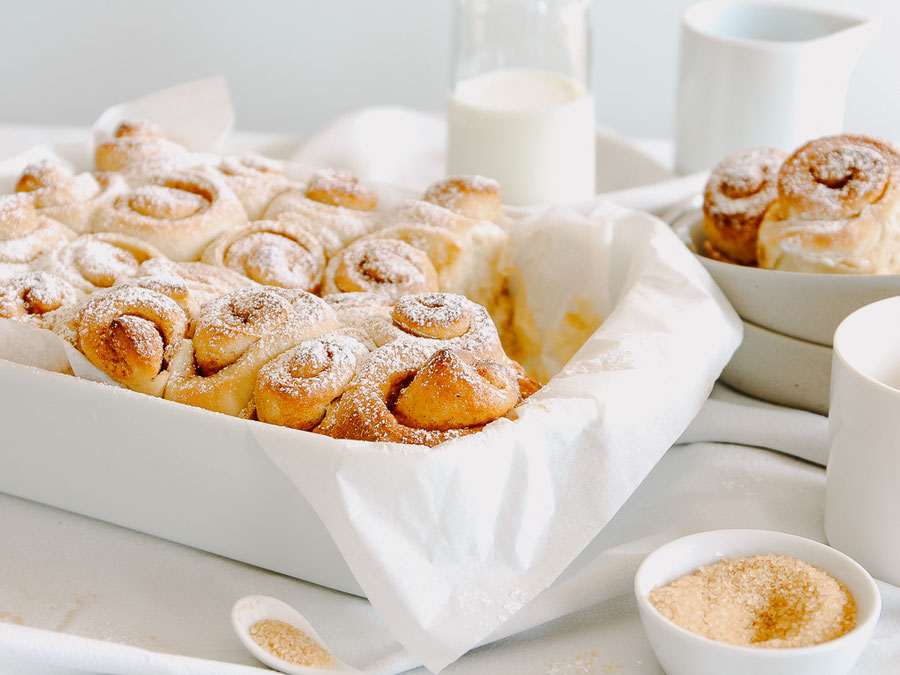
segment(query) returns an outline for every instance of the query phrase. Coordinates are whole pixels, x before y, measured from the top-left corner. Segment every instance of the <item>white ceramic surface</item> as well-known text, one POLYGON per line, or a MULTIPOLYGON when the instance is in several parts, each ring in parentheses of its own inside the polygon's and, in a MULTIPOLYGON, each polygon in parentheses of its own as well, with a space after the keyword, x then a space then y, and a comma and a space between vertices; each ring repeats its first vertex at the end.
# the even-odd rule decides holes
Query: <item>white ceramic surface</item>
POLYGON ((852 71, 871 35, 871 25, 864 19, 815 9, 733 0, 713 0, 693 5, 683 14, 676 112, 676 168, 681 174, 712 167, 723 157, 744 148, 767 144, 789 150, 809 139, 842 131, 846 93, 852 71))
POLYGON ((900 453, 897 448, 900 437, 900 297, 871 304, 850 315, 838 328, 835 339, 829 430, 830 455, 827 470, 825 528, 829 543, 859 560, 877 578, 900 585, 900 490, 897 485, 900 474, 900 453))
POLYGON ((241 642, 255 658, 267 665, 289 675, 352 675, 362 673, 337 658, 324 642, 306 618, 297 610, 280 600, 264 595, 252 595, 241 598, 234 604, 231 614, 232 627, 241 642), (249 634, 250 628, 258 622, 267 619, 281 621, 294 626, 335 656, 334 662, 331 668, 325 669, 315 668, 291 663, 265 650, 256 643, 249 634))
POLYGON ((900 275, 860 275, 797 273, 748 267, 716 261, 699 254, 703 249, 705 238, 702 225, 702 213, 699 208, 677 209, 668 219, 676 233, 695 253, 744 320, 775 332, 810 342, 831 346, 835 329, 844 318, 856 309, 873 302, 900 294, 900 275))
POLYGON ((800 340, 765 329, 745 321, 743 341, 720 377, 722 381, 737 390, 763 400, 794 408, 798 408, 825 415, 828 411, 829 392, 832 358, 832 348, 800 340))
POLYGON ((819 542, 784 533, 759 530, 717 530, 692 535, 674 540, 651 553, 636 571, 634 587, 639 611, 645 631, 658 660, 668 675, 842 675, 851 669, 872 634, 881 610, 881 599, 877 588, 865 569, 845 555, 819 542), (679 627, 664 617, 652 606, 647 597, 650 591, 698 568, 721 559, 769 553, 791 556, 819 567, 845 584, 856 599, 859 620, 855 628, 837 639, 807 648, 765 649, 736 646, 707 639, 679 627))

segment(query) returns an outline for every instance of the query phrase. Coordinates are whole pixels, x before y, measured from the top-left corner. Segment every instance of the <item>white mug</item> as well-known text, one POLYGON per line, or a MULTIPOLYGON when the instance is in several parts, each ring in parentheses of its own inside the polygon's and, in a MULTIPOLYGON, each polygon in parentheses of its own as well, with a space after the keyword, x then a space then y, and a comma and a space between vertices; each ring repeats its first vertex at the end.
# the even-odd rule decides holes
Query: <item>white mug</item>
POLYGON ((872 21, 817 9, 729 0, 713 0, 690 6, 683 15, 681 37, 676 114, 676 170, 682 174, 711 168, 730 153, 753 146, 774 146, 789 152, 808 140, 842 131, 846 94, 852 70, 873 32, 872 21))
POLYGON ((826 486, 825 529, 829 544, 855 559, 877 578, 895 585, 900 585, 900 442, 900 296, 869 304, 849 315, 835 331, 829 415, 829 455, 826 486))

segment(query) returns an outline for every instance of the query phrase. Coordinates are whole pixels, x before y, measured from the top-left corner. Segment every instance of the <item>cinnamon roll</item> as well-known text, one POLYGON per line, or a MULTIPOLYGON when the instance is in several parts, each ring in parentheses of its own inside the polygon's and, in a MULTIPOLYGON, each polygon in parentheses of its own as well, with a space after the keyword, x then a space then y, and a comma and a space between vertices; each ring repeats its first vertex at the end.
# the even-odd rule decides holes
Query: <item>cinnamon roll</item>
POLYGON ((320 298, 301 290, 270 287, 240 289, 204 304, 195 322, 193 338, 185 341, 172 360, 170 378, 164 395, 168 399, 236 416, 246 407, 251 398, 257 374, 262 366, 291 347, 314 337, 337 330, 340 326, 333 310, 320 298))
POLYGON ((424 343, 396 342, 374 351, 359 368, 358 373, 315 431, 337 438, 393 442, 431 446, 480 430, 484 425, 508 413, 519 402, 520 394, 514 375, 502 364, 480 359, 465 352, 449 348, 435 351, 424 343))
POLYGON ((764 268, 808 272, 867 273, 900 273, 900 151, 888 141, 861 135, 843 134, 813 140, 795 151, 784 163, 778 176, 778 199, 767 212, 760 227, 757 251, 760 266, 764 268))
POLYGON ((154 177, 148 184, 120 196, 109 206, 99 210, 95 224, 95 231, 120 233, 139 238, 156 247, 173 260, 184 261, 197 259, 209 242, 221 233, 247 221, 246 213, 232 191, 223 183, 211 175, 192 171, 180 171, 154 177))
POLYGON ((115 129, 113 138, 97 146, 95 152, 95 160, 98 171, 121 171, 129 168, 133 170, 150 161, 163 160, 188 153, 184 147, 167 139, 160 126, 145 120, 124 121, 115 129))
POLYGON ((0 195, 0 263, 19 264, 29 263, 46 251, 74 238, 77 234, 68 227, 54 220, 39 215, 34 203, 34 197, 28 193, 17 193, 6 195, 0 195))
POLYGON ((15 319, 43 326, 44 320, 52 313, 63 308, 75 306, 84 295, 64 280, 56 276, 39 271, 35 271, 0 281, 0 318, 15 319))
POLYGON ((359 291, 377 292, 392 300, 411 293, 437 290, 437 274, 426 254, 402 241, 391 239, 363 239, 349 245, 330 260, 326 269, 323 290, 324 294, 359 291))
POLYGON ((100 207, 110 202, 119 194, 125 191, 127 186, 123 178, 117 174, 96 174, 84 173, 75 175, 64 166, 46 160, 26 166, 16 184, 16 192, 26 192, 31 195, 39 214, 57 220, 79 233, 89 232, 92 228, 94 216, 100 207))
POLYGON ((375 212, 352 209, 316 201, 307 197, 304 189, 298 188, 285 191, 275 197, 263 213, 263 220, 279 220, 298 223, 316 237, 329 258, 355 240, 378 229, 382 224, 382 217, 375 212))
POLYGON ((741 151, 726 158, 714 168, 704 190, 703 213, 703 225, 706 236, 705 251, 709 257, 746 265, 755 265, 757 261, 756 246, 758 229, 767 210, 777 198, 777 186, 778 174, 787 154, 775 148, 759 147, 741 151))
POLYGON ((216 169, 223 175, 224 181, 242 203, 250 220, 260 219, 266 208, 278 194, 296 186, 285 177, 283 169, 279 163, 260 156, 250 156, 241 158, 230 156, 223 158, 216 169))
POLYGON ((157 249, 139 239, 115 233, 99 233, 83 235, 63 245, 53 249, 34 261, 33 267, 50 273, 62 278, 83 292, 91 293, 99 289, 111 287, 118 280, 134 276, 139 266, 145 261, 162 255, 157 249))
POLYGON ((159 397, 164 391, 169 375, 170 362, 188 327, 188 318, 177 302, 163 294, 147 288, 125 285, 92 294, 74 319, 75 345, 93 364, 130 389, 159 397))
POLYGON ((399 204, 387 217, 387 226, 366 238, 392 237, 400 239, 426 252, 438 272, 439 290, 463 294, 488 308, 500 318, 507 313, 505 290, 508 275, 510 238, 506 231, 495 223, 485 220, 475 220, 427 201, 407 200, 399 204))
POLYGON ((260 369, 254 389, 254 399, 257 418, 261 421, 302 430, 310 430, 319 424, 334 401, 339 398, 355 374, 358 364, 370 351, 354 338, 336 334, 330 334, 306 341, 278 356, 260 369))
POLYGON ((475 220, 483 220, 496 222, 500 219, 502 212, 502 201, 499 184, 495 180, 475 175, 473 176, 459 176, 443 179, 431 185, 423 195, 424 200, 446 208, 475 220))
POLYGON ((177 301, 192 320, 198 317, 200 309, 204 304, 220 296, 238 289, 255 286, 253 281, 244 276, 225 268, 205 264, 201 262, 176 262, 163 258, 151 258, 140 265, 128 282, 157 290, 168 295, 177 301))
POLYGON ((461 295, 445 293, 422 293, 403 296, 395 304, 390 318, 373 317, 367 326, 376 344, 382 345, 395 341, 417 342, 427 345, 433 350, 443 347, 449 347, 470 352, 481 358, 487 358, 502 362, 507 360, 496 326, 485 308, 461 295))
POLYGON ((375 191, 361 184, 356 176, 347 171, 338 169, 324 169, 315 172, 310 179, 305 190, 305 196, 310 199, 328 205, 360 211, 372 211, 376 208, 378 197, 375 191))
POLYGON ((324 252, 317 239, 299 225, 281 221, 256 221, 223 233, 208 245, 200 258, 204 263, 228 268, 242 274, 259 283, 287 288, 297 288, 313 292, 319 290, 325 266, 324 252))

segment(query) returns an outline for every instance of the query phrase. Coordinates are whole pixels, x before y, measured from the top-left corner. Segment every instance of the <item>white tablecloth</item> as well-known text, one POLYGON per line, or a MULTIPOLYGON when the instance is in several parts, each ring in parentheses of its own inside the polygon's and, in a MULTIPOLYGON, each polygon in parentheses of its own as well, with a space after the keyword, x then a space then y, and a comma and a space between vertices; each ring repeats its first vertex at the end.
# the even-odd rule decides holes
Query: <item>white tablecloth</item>
MULTIPOLYGON (((275 596, 302 610, 341 659, 372 672, 398 672, 417 667, 364 600, 94 520, 0 494, 0 541, 5 542, 0 560, 0 673, 46 674, 115 673, 254 673, 262 668, 241 646, 230 629, 229 610, 236 598, 253 593, 275 596)), ((555 675, 582 673, 652 674, 661 673, 641 629, 631 589, 632 576, 640 560, 655 547, 678 536, 709 529, 741 527, 781 530, 823 541, 824 469, 813 462, 825 462, 825 418, 757 403, 720 389, 684 438, 693 442, 672 448, 619 513, 551 589, 511 619, 504 633, 516 633, 473 651, 448 668, 445 673, 529 673, 555 675), (779 447, 810 462, 752 445, 779 447), (517 633, 546 616, 563 617, 517 633)), ((874 637, 854 672, 858 674, 900 673, 900 589, 881 583, 884 610, 874 637)), ((83 139, 86 130, 0 127, 0 158, 45 140, 83 139)), ((260 138, 245 135, 237 140, 255 146, 260 138)))

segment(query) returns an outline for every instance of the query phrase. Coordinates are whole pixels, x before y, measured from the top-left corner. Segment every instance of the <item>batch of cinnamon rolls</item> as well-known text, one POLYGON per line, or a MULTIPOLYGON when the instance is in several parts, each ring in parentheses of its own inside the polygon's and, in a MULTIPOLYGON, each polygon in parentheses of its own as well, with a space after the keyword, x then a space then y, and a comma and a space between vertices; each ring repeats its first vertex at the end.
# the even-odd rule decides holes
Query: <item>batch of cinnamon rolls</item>
POLYGON ((775 148, 753 148, 731 155, 714 168, 705 190, 703 208, 706 256, 719 260, 769 269, 805 272, 876 274, 900 274, 900 150, 888 141, 864 135, 843 134, 811 140, 790 155, 775 148))
POLYGON ((151 122, 124 122, 111 140, 96 147, 96 172, 75 175, 64 166, 43 162, 26 167, 13 194, 0 196, 0 315, 54 331, 116 382, 136 391, 223 413, 348 439, 434 445, 474 431, 506 415, 539 387, 504 351, 494 320, 510 311, 504 276, 509 236, 497 222, 502 216, 498 184, 478 176, 447 179, 432 186, 421 200, 408 200, 387 211, 376 210, 379 195, 344 171, 320 171, 304 184, 291 181, 272 160, 200 157, 175 143, 151 122))

